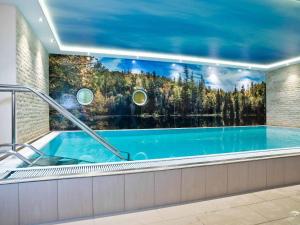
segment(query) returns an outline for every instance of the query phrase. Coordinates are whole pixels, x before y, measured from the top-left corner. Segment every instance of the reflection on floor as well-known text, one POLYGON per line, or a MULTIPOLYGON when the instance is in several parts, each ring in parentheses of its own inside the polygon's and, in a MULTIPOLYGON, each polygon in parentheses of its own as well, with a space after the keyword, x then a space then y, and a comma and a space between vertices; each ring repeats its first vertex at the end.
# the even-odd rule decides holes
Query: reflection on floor
POLYGON ((257 224, 264 225, 300 225, 300 185, 286 187, 252 193, 199 202, 162 208, 138 212, 98 218, 85 219, 74 221, 66 221, 53 224, 70 225, 253 225, 257 224))

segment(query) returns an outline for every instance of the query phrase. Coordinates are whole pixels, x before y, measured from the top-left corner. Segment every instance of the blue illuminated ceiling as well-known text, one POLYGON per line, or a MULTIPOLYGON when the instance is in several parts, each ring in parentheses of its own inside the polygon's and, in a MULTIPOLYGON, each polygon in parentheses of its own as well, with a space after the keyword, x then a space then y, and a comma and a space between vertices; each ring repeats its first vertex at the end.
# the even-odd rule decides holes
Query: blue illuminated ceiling
POLYGON ((300 2, 296 0, 223 0, 204 1, 196 0, 93 0, 86 1, 78 0, 67 1, 56 0, 45 0, 60 39, 62 44, 89 47, 109 48, 177 54, 256 63, 264 64, 295 57, 300 55, 300 2))

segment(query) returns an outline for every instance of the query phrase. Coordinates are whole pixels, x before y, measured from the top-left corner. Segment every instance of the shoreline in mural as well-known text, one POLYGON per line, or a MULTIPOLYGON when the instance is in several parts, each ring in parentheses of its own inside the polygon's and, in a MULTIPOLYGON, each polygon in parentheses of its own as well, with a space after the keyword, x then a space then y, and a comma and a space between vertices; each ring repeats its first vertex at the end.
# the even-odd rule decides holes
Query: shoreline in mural
MULTIPOLYGON (((231 68, 197 65, 191 65, 139 60, 104 58, 99 58, 80 56, 50 55, 50 95, 67 109, 94 129, 119 129, 142 128, 187 127, 216 126, 245 125, 258 125, 265 124, 265 76, 263 72, 231 68), (76 98, 77 92, 83 88, 89 89, 94 93, 92 104, 84 105, 79 104, 76 98), (132 94, 139 89, 145 90, 147 97, 147 103, 141 107, 132 102, 132 94)), ((50 124, 52 129, 77 129, 72 124, 51 109, 50 114, 50 124)))

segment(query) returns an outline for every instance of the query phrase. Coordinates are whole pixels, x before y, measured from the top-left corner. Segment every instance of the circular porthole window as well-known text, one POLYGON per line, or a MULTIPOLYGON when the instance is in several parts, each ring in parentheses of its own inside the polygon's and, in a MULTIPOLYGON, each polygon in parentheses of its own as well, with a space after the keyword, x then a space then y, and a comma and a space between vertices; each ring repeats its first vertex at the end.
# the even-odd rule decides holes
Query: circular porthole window
POLYGON ((138 89, 134 91, 132 95, 132 99, 135 104, 139 106, 142 106, 146 104, 148 99, 148 97, 146 91, 142 89, 138 89))
POLYGON ((78 103, 82 105, 88 105, 92 103, 94 98, 94 94, 93 93, 90 89, 84 88, 80 89, 77 93, 77 97, 76 95, 78 103))

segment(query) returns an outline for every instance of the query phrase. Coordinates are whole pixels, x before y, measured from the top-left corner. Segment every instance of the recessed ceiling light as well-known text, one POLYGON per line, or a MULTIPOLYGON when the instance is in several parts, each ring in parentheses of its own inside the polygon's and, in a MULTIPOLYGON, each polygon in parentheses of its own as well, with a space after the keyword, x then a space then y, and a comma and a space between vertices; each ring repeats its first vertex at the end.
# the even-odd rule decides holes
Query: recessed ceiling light
POLYGON ((43 18, 41 17, 37 20, 41 23, 43 22, 43 18))

